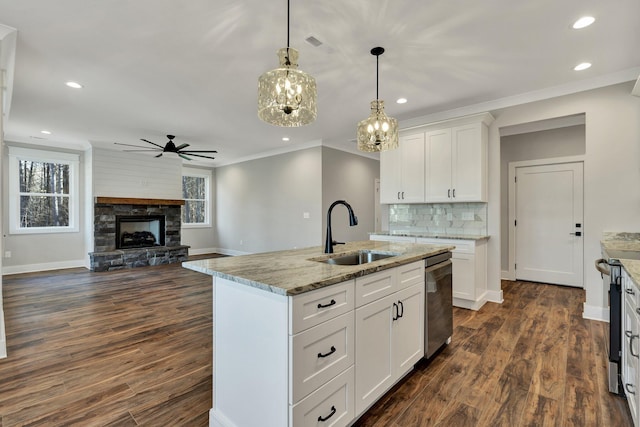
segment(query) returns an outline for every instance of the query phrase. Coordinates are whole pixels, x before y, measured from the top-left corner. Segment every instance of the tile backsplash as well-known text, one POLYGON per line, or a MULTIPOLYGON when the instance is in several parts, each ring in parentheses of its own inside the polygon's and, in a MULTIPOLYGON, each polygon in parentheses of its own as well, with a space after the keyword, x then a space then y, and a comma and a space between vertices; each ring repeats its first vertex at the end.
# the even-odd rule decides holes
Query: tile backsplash
POLYGON ((487 235, 487 203, 444 203, 442 204, 402 204, 388 205, 389 212, 389 232, 444 233, 454 235, 469 235, 480 236, 487 235))

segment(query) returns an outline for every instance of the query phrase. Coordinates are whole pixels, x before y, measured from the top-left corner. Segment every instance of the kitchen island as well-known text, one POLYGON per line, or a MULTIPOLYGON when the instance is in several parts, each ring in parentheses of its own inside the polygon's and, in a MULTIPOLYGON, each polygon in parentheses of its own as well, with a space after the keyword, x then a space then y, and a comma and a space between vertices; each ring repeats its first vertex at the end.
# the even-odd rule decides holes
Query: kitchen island
POLYGON ((338 246, 335 254, 324 254, 321 247, 185 262, 182 266, 213 276, 213 407, 210 412, 210 426, 259 426, 350 425, 388 390, 411 370, 424 354, 424 259, 450 251, 453 246, 364 241, 338 246), (389 257, 357 265, 328 264, 327 259, 341 260, 344 255, 360 252, 389 257))

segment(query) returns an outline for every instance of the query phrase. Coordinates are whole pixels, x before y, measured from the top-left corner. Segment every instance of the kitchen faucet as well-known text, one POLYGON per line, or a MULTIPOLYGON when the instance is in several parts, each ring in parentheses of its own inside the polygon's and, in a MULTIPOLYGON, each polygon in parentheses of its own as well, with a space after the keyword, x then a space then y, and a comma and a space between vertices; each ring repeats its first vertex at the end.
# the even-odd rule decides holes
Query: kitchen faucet
POLYGON ((338 200, 333 202, 329 208, 327 214, 327 224, 326 237, 325 248, 324 253, 333 253, 333 246, 337 244, 344 244, 344 242, 338 242, 334 241, 332 237, 331 222, 331 214, 333 209, 336 205, 341 204, 345 206, 348 210, 349 216, 349 225, 354 226, 358 224, 358 220, 354 213, 352 208, 346 201, 342 200, 338 200))

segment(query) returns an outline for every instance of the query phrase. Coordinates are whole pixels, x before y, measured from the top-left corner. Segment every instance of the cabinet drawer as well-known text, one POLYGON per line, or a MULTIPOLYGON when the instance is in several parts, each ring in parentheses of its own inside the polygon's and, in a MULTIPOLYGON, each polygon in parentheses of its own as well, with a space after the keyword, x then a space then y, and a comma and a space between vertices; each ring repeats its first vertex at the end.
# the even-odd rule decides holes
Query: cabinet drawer
POLYGON ((294 404, 321 386, 354 363, 354 311, 350 312, 314 327, 294 336, 290 337, 291 342, 290 346, 292 365, 291 364, 289 404, 294 404))
POLYGON ((354 280, 350 280, 342 283, 326 287, 313 291, 290 297, 290 317, 289 334, 292 335, 348 312, 354 309, 354 280))
POLYGON ((400 266, 397 268, 397 272, 398 290, 404 289, 414 285, 424 285, 424 278, 425 264, 424 260, 400 266))
POLYGON ((368 238, 371 240, 378 241, 401 242, 414 243, 416 242, 416 238, 407 236, 401 236, 383 235, 379 235, 373 234, 368 238))
POLYGON ((354 366, 351 367, 333 379, 303 400, 295 405, 290 407, 290 421, 292 426, 301 427, 311 426, 316 427, 319 425, 336 427, 349 425, 355 416, 354 411, 354 366))
POLYGON ((430 238, 417 238, 415 243, 423 244, 446 245, 456 246, 452 251, 453 254, 460 253, 475 253, 475 242, 471 240, 448 239, 430 238))
POLYGON ((397 268, 392 268, 386 270, 360 277, 355 279, 355 306, 358 307, 389 295, 397 290, 397 268))

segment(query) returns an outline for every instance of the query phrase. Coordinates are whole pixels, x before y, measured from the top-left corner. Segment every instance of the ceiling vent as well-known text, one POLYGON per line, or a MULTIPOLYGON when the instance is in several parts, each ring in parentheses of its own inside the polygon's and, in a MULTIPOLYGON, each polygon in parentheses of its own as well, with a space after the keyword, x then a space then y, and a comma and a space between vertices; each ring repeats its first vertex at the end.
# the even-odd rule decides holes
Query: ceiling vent
POLYGON ((311 35, 312 36, 307 37, 305 40, 307 43, 315 47, 318 47, 322 45, 323 43, 315 37, 311 35))

